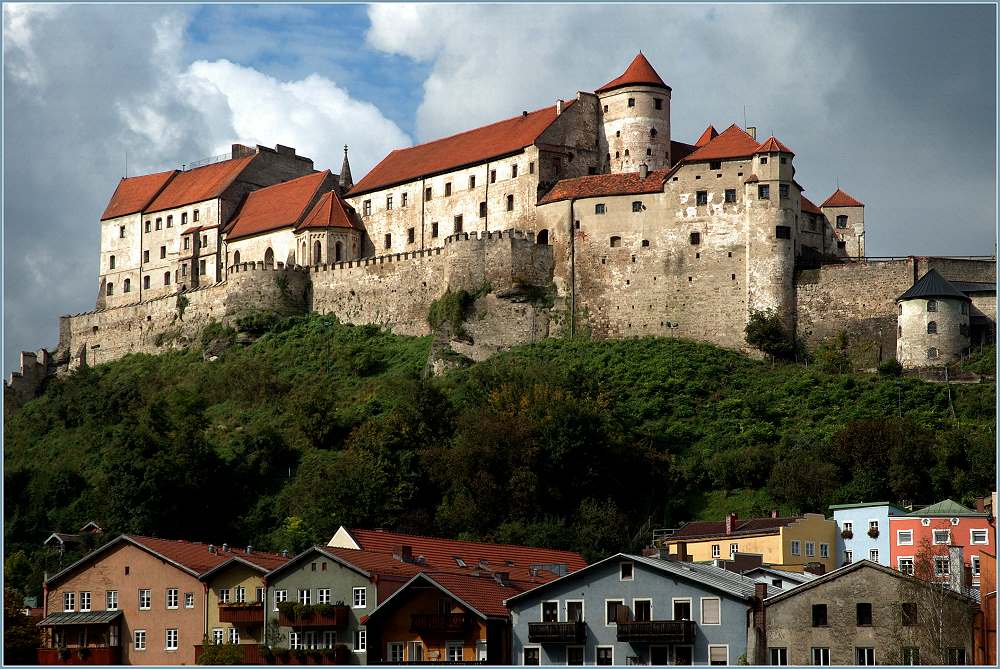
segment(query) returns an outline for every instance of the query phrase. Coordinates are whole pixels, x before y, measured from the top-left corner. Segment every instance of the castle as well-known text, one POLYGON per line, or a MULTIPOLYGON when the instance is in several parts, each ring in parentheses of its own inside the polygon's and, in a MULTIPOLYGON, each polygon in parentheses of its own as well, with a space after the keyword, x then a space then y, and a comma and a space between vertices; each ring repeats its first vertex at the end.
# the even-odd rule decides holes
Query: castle
POLYGON ((190 340, 208 320, 227 320, 253 309, 330 312, 345 322, 379 324, 404 334, 429 334, 428 307, 450 289, 486 293, 477 300, 466 338, 451 347, 472 358, 541 337, 585 333, 595 337, 668 336, 691 338, 745 350, 744 328, 751 311, 774 311, 794 335, 811 345, 845 330, 875 363, 895 356, 911 368, 953 363, 968 347, 995 339, 995 258, 866 258, 864 205, 839 188, 818 206, 805 197, 794 167, 795 152, 776 137, 758 138, 755 129, 732 125, 720 133, 710 124, 692 145, 671 136, 671 90, 640 52, 619 77, 593 91, 489 125, 390 153, 357 183, 353 183, 346 148, 340 174, 319 170, 292 148, 233 145, 231 154, 178 170, 121 179, 102 217, 97 310, 61 318, 57 353, 24 354, 21 378, 110 360, 133 351, 153 352, 190 340), (955 308, 927 319, 928 300, 955 308), (910 291, 933 269, 925 290, 910 291))

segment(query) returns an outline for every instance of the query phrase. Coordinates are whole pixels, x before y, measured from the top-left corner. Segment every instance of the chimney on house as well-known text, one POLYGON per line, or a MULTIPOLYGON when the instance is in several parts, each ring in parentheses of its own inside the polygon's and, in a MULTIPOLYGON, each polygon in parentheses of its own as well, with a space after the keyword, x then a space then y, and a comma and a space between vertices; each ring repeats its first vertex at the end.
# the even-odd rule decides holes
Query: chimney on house
POLYGON ((283 549, 281 552, 281 556, 284 557, 288 557, 288 551, 287 549, 283 549))
POLYGON ((737 513, 731 512, 726 516, 725 529, 725 533, 728 535, 732 534, 735 528, 737 517, 737 513))
POLYGON ((225 542, 222 546, 222 552, 228 552, 229 550, 228 544, 226 543, 225 542))
POLYGON ((558 99, 556 103, 556 116, 561 115, 564 109, 564 102, 562 99, 558 99))
POLYGON ((756 134, 757 129, 753 126, 748 126, 746 130, 749 135, 750 135, 752 139, 756 140, 757 135, 756 134))
POLYGON ((648 165, 644 162, 639 164, 639 174, 641 179, 646 179, 648 175, 648 165))
POLYGON ((770 515, 771 519, 776 519, 779 517, 778 512, 777 510, 771 510, 770 515))
POLYGON ((252 553, 252 545, 247 545, 245 549, 245 553, 249 555, 250 554, 252 553))
POLYGON ((393 547, 393 558, 401 562, 408 563, 412 562, 412 546, 408 545, 399 545, 393 547))
POLYGON ((677 544, 677 548, 676 559, 682 562, 687 561, 688 557, 686 543, 682 541, 677 544))
POLYGON ((980 513, 985 513, 985 498, 981 496, 975 497, 975 510, 980 513))
POLYGON ((767 583, 754 583, 753 614, 753 633, 755 638, 753 664, 761 665, 768 664, 767 658, 766 611, 764 604, 767 594, 767 583))
POLYGON ((208 547, 208 552, 214 554, 216 551, 214 544, 209 544, 208 547))
POLYGON ((493 572, 493 578, 499 585, 504 586, 508 585, 510 576, 509 572, 498 572, 493 572))

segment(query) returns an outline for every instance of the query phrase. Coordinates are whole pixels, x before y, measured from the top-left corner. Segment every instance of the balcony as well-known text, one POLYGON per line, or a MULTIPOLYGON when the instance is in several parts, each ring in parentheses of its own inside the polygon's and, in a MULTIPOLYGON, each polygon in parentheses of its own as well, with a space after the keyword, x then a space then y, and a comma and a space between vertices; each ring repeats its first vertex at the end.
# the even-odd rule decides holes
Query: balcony
POLYGON ((263 604, 259 602, 249 603, 223 603, 219 602, 219 621, 238 625, 263 625, 264 617, 263 604))
POLYGON ((279 605, 279 626, 298 628, 320 627, 325 628, 342 628, 347 624, 349 612, 348 606, 342 604, 332 605, 304 605, 293 604, 289 605, 279 605))
POLYGON ((266 664, 279 665, 289 665, 310 664, 333 665, 351 664, 352 651, 346 646, 341 644, 328 649, 292 649, 280 648, 272 649, 271 653, 265 657, 266 664))
POLYGON ((695 625, 694 621, 678 620, 665 620, 663 621, 647 621, 621 622, 617 624, 617 641, 622 642, 680 643, 687 644, 693 643, 695 638, 695 625))
POLYGON ((410 631, 418 633, 451 633, 464 632, 469 628, 471 620, 469 615, 465 613, 433 614, 416 613, 411 615, 411 624, 410 631))
MULTIPOLYGON (((263 664, 269 664, 264 656, 264 647, 259 644, 239 644, 233 645, 225 644, 226 648, 233 648, 238 649, 241 654, 241 659, 240 664, 252 665, 263 664)), ((199 663, 204 650, 205 646, 201 644, 194 645, 195 653, 195 664, 199 663)))
POLYGON ((550 622, 548 623, 529 623, 528 628, 529 643, 583 643, 586 639, 586 624, 582 622, 550 622))
POLYGON ((37 662, 41 665, 114 665, 121 664, 121 646, 93 646, 82 648, 41 648, 37 650, 37 662))

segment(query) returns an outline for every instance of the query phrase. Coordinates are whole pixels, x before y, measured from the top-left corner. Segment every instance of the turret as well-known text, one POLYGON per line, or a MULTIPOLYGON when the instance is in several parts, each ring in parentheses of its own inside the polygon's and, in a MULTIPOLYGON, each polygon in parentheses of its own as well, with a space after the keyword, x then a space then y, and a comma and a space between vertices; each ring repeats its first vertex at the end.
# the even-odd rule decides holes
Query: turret
POLYGON ((609 82, 595 91, 599 99, 603 125, 604 172, 637 172, 640 164, 645 163, 651 171, 670 167, 672 163, 670 152, 670 109, 671 89, 662 80, 642 53, 639 53, 621 76, 609 82))
POLYGON ((341 193, 347 193, 353 186, 353 182, 348 157, 348 147, 345 143, 344 148, 344 156, 339 177, 339 185, 341 189, 341 193))
POLYGON ((865 253, 864 236, 864 205, 839 188, 819 206, 834 229, 834 236, 837 246, 837 254, 846 257, 864 257, 865 253))
POLYGON ((931 269, 907 291, 897 298, 898 313, 897 320, 897 359, 905 368, 924 367, 942 367, 959 360, 969 345, 969 324, 971 299, 944 278, 935 269, 931 269))

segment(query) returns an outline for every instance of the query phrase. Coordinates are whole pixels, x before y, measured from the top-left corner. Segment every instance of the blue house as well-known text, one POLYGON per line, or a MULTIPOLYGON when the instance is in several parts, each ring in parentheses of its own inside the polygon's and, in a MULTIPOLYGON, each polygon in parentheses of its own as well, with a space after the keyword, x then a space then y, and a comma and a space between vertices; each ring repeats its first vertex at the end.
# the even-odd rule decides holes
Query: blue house
POLYGON ((838 530, 837 541, 838 567, 864 559, 878 564, 890 566, 890 553, 889 516, 905 516, 908 512, 888 502, 873 502, 856 504, 839 504, 830 506, 838 530))
POLYGON ((737 664, 747 653, 751 610, 760 610, 767 585, 711 565, 624 554, 618 554, 509 599, 505 602, 512 615, 512 663, 526 665, 737 664))

